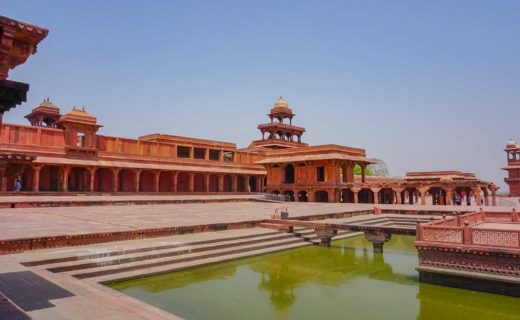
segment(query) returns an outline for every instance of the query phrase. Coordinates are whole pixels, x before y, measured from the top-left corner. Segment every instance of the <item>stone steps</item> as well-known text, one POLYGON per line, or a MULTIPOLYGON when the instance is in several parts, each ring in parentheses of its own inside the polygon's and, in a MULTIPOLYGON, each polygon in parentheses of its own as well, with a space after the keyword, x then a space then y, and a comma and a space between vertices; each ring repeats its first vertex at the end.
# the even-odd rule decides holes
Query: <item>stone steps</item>
POLYGON ((153 247, 145 252, 129 253, 125 253, 121 255, 95 258, 87 260, 80 260, 69 262, 64 262, 55 264, 46 269, 54 273, 58 273, 104 266, 117 265, 128 263, 155 259, 166 258, 183 255, 191 253, 196 253, 220 249, 231 248, 240 246, 264 243, 267 241, 281 241, 285 239, 295 239, 290 233, 276 233, 263 236, 257 236, 253 238, 249 237, 244 238, 222 239, 208 243, 206 242, 201 244, 193 243, 180 244, 176 246, 163 246, 167 248, 153 247))
MULTIPOLYGON (((169 272, 204 265, 300 247, 320 243, 313 229, 303 228, 295 228, 294 233, 275 231, 255 230, 253 234, 218 236, 212 236, 215 238, 198 241, 184 242, 173 241, 169 243, 151 241, 140 244, 129 243, 122 247, 98 247, 102 252, 72 256, 66 253, 43 260, 27 262, 24 265, 42 268, 54 273, 58 273, 91 282, 109 282, 154 274, 169 272)), ((340 232, 336 238, 351 235, 347 232, 340 232)))
POLYGON ((117 265, 102 266, 84 269, 79 272, 75 270, 68 273, 74 277, 80 279, 90 278, 116 274, 125 272, 138 271, 149 274, 149 270, 158 267, 171 267, 181 263, 194 262, 197 266, 197 261, 201 262, 213 258, 229 256, 246 253, 247 254, 242 256, 249 256, 251 252, 272 248, 274 252, 278 248, 289 245, 302 245, 306 244, 301 239, 289 238, 290 239, 267 241, 261 244, 244 245, 239 247, 219 249, 210 250, 202 252, 184 254, 175 258, 162 258, 133 262, 117 265))

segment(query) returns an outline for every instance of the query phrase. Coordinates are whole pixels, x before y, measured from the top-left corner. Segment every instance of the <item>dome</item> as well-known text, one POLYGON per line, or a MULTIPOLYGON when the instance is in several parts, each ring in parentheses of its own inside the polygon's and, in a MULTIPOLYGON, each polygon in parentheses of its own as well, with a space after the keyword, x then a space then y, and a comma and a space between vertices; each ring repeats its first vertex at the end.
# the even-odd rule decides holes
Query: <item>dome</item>
POLYGON ((276 102, 274 106, 274 109, 278 109, 282 108, 285 109, 289 109, 288 103, 280 96, 280 97, 276 102))
POLYGON ((95 117, 87 112, 86 112, 84 108, 78 110, 75 106, 71 111, 67 113, 60 117, 60 122, 72 122, 88 124, 93 125, 97 125, 97 121, 96 117, 95 117))
POLYGON ((516 142, 512 139, 510 138, 507 142, 507 146, 511 146, 515 147, 516 146, 516 142))
POLYGON ((44 107, 50 109, 54 109, 59 110, 59 109, 56 105, 51 102, 49 98, 47 98, 43 100, 43 102, 37 107, 44 107))

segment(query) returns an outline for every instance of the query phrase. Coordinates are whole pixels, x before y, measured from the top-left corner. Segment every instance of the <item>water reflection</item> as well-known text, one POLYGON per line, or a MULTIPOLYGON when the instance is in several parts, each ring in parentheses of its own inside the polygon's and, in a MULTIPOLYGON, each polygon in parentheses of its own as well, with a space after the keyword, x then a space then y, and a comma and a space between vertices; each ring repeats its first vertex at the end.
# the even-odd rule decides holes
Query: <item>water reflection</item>
POLYGON ((313 318, 342 319, 346 318, 361 319, 520 319, 520 307, 517 299, 444 287, 420 284, 414 269, 417 264, 417 256, 413 243, 413 237, 397 236, 385 245, 385 254, 374 254, 370 243, 360 237, 334 242, 331 248, 308 247, 162 275, 128 281, 112 285, 116 289, 156 306, 189 319, 308 319, 313 318))

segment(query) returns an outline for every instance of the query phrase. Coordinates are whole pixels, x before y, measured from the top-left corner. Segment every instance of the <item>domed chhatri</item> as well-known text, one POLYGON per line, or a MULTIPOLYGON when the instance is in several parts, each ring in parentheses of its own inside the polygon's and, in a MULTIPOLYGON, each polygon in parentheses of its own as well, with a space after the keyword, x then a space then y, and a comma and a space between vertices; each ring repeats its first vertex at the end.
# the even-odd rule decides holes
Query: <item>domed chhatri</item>
POLYGON ((45 98, 37 107, 32 110, 30 114, 26 115, 25 118, 29 120, 32 126, 49 127, 55 128, 58 121, 60 117, 60 110, 55 104, 51 102, 49 98, 45 98))
POLYGON ((506 147, 515 147, 517 146, 516 141, 511 138, 507 141, 506 147))
POLYGON ((88 113, 84 108, 80 109, 74 107, 71 111, 67 113, 60 117, 60 123, 66 122, 85 123, 83 124, 97 125, 97 121, 96 117, 88 113))
POLYGON ((284 100, 282 96, 280 96, 278 100, 276 102, 274 106, 275 109, 281 109, 279 108, 289 109, 288 103, 284 100))

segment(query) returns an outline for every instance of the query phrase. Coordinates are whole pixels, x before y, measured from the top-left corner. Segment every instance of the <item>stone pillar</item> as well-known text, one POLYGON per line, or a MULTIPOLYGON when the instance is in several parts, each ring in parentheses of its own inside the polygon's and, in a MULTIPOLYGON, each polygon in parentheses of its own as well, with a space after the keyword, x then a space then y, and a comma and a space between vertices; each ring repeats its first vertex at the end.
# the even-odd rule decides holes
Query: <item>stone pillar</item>
POLYGON ((496 206, 496 191, 492 190, 491 193, 492 206, 496 206))
POLYGON ((218 176, 218 192, 223 192, 224 190, 224 179, 225 175, 221 174, 219 175, 218 176))
POLYGON ((66 166, 67 167, 63 167, 63 174, 62 179, 63 177, 62 184, 62 191, 64 192, 68 192, 68 184, 69 176, 71 169, 70 167, 66 166))
POLYGON ((34 166, 33 169, 34 174, 33 185, 33 192, 39 192, 39 188, 40 172, 42 168, 41 166, 34 166))
POLYGON ((158 170, 154 172, 154 192, 159 192, 160 188, 160 176, 161 172, 158 170))
POLYGON ((244 184, 245 182, 245 191, 250 193, 251 191, 250 178, 251 178, 250 176, 246 176, 245 180, 244 184))
POLYGON ((489 206, 489 192, 487 188, 485 189, 484 190, 484 204, 485 206, 489 206))
POLYGON ((188 186, 188 191, 191 193, 195 192, 194 191, 194 183, 195 173, 191 172, 189 173, 188 186))
POLYGON ((354 197, 353 201, 355 204, 359 203, 359 193, 361 189, 359 188, 351 188, 351 190, 353 193, 353 199, 354 197))
POLYGON ((315 192, 313 190, 309 190, 307 191, 308 197, 308 201, 311 202, 315 202, 315 192))
POLYGON ((134 180, 134 191, 136 192, 140 192, 140 174, 142 170, 138 169, 139 170, 134 170, 135 179, 134 180))
POLYGON ((365 234, 365 238, 373 244, 373 252, 376 253, 383 253, 383 247, 384 243, 389 241, 391 238, 391 234, 383 231, 365 231, 364 234, 365 234))
POLYGON ((380 188, 370 188, 370 189, 373 193, 373 201, 375 205, 379 204, 379 191, 382 189, 380 188))
POLYGON ((90 192, 94 192, 95 188, 95 184, 94 186, 95 180, 95 174, 97 170, 97 168, 93 167, 95 168, 88 168, 89 174, 89 190, 90 192))
POLYGON ((481 189, 480 187, 476 187, 472 188, 472 189, 475 196, 476 205, 479 206, 483 205, 482 204, 481 189))
POLYGON ((190 147, 189 153, 189 157, 190 159, 194 159, 194 147, 190 147))
POLYGON ((403 189, 401 188, 392 188, 392 189, 395 193, 395 204, 399 204, 398 205, 402 204, 402 200, 401 196, 403 189))
POLYGON ((2 176, 1 181, 1 191, 3 192, 7 192, 7 176, 6 178, 3 174, 2 176))
POLYGON ((453 205, 453 189, 449 188, 447 188, 446 190, 445 188, 446 196, 446 204, 449 205, 453 205))
POLYGON ((178 190, 178 176, 179 172, 178 171, 174 171, 176 172, 173 172, 172 176, 172 180, 173 192, 177 192, 178 190))
POLYGON ((119 173, 121 169, 115 168, 112 169, 113 179, 112 191, 114 192, 118 192, 119 186, 119 173))
POLYGON ((232 178, 232 192, 237 192, 238 188, 237 189, 238 177, 237 175, 233 175, 232 178))
POLYGON ((210 192, 210 175, 211 174, 207 173, 205 175, 205 192, 210 192))
POLYGON ((362 183, 365 183, 365 174, 366 164, 359 165, 361 166, 361 179, 362 183))
POLYGON ((421 205, 426 205, 426 194, 429 188, 418 188, 417 190, 420 192, 421 196, 421 205))

